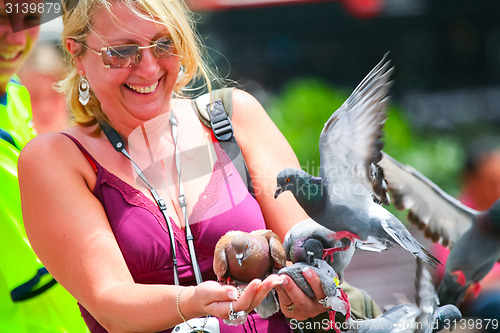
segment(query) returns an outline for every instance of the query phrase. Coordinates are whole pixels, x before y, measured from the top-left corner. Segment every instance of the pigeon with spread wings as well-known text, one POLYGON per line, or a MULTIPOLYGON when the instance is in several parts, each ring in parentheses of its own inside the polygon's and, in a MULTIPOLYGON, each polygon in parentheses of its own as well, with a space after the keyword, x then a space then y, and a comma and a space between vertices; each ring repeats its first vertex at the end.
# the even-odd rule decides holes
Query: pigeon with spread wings
POLYGON ((320 136, 319 144, 320 160, 320 177, 314 177, 302 170, 294 169, 285 169, 278 174, 275 198, 284 191, 291 191, 300 205, 314 221, 335 232, 335 237, 366 240, 372 236, 382 241, 396 243, 433 266, 437 266, 438 260, 415 239, 401 222, 378 203, 388 203, 389 199, 386 190, 382 171, 377 164, 381 157, 383 127, 386 119, 386 110, 388 102, 387 94, 391 85, 390 76, 393 70, 385 58, 367 75, 341 107, 335 111, 325 124, 320 136))
POLYGON ((441 304, 461 304, 465 296, 466 290, 472 285, 476 293, 480 291, 479 283, 488 273, 500 258, 500 199, 489 210, 482 212, 474 210, 464 205, 441 189, 427 178, 413 168, 407 165, 403 165, 388 155, 384 154, 380 163, 396 208, 402 210, 409 209, 408 219, 422 230, 426 236, 443 245, 451 248, 445 267, 445 275, 438 289, 438 294, 441 304))

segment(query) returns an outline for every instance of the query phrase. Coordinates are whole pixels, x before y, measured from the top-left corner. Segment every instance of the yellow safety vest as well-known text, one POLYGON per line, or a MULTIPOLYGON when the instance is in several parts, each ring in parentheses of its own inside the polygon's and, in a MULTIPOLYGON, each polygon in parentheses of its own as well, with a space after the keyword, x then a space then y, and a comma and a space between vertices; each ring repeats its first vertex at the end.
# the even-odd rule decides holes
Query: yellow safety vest
POLYGON ((25 87, 18 82, 17 78, 8 83, 5 104, 0 103, 0 333, 22 333, 26 332, 49 333, 84 333, 88 332, 75 299, 53 279, 43 266, 31 248, 24 229, 22 218, 19 188, 17 173, 17 163, 20 151, 28 141, 36 135, 30 124, 31 120, 31 108, 29 94, 25 87))

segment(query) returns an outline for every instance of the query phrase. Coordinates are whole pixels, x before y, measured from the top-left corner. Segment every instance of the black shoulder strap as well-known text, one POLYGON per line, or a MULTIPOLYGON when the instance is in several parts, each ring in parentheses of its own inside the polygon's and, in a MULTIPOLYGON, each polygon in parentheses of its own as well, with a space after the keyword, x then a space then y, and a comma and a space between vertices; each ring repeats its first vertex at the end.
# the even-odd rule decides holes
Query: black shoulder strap
POLYGON ((0 129, 0 139, 1 139, 7 142, 19 150, 20 150, 18 146, 16 144, 13 137, 6 131, 2 129, 0 129))
POLYGON ((212 101, 208 93, 193 100, 193 108, 204 125, 211 128, 215 136, 226 153, 233 163, 252 196, 254 196, 254 191, 249 173, 240 148, 234 136, 233 128, 231 123, 232 109, 232 94, 233 88, 224 88, 212 91, 212 101))

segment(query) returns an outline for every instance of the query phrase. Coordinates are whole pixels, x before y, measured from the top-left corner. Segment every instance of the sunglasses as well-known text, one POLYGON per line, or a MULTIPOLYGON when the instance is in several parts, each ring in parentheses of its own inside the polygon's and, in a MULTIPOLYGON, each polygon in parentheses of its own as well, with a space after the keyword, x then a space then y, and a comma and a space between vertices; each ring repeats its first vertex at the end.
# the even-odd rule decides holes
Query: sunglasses
POLYGON ((136 44, 131 44, 115 46, 109 46, 101 48, 100 51, 89 46, 83 42, 78 42, 101 57, 105 68, 125 68, 132 67, 132 64, 137 64, 141 62, 142 56, 142 50, 147 49, 151 49, 151 50, 156 59, 164 59, 169 58, 175 55, 175 48, 172 40, 168 35, 153 42, 151 45, 142 47, 136 44))

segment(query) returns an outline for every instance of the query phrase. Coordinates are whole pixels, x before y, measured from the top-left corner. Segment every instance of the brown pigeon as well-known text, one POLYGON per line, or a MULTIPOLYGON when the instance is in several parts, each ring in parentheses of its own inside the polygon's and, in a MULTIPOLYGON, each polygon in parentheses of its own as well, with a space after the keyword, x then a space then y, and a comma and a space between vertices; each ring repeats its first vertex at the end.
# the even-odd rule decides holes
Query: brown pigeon
POLYGON ((278 236, 270 230, 256 230, 249 233, 241 231, 230 231, 220 238, 215 248, 214 255, 213 269, 219 281, 247 283, 256 278, 262 279, 269 275, 273 269, 277 270, 286 265, 286 255, 282 245, 278 236))

